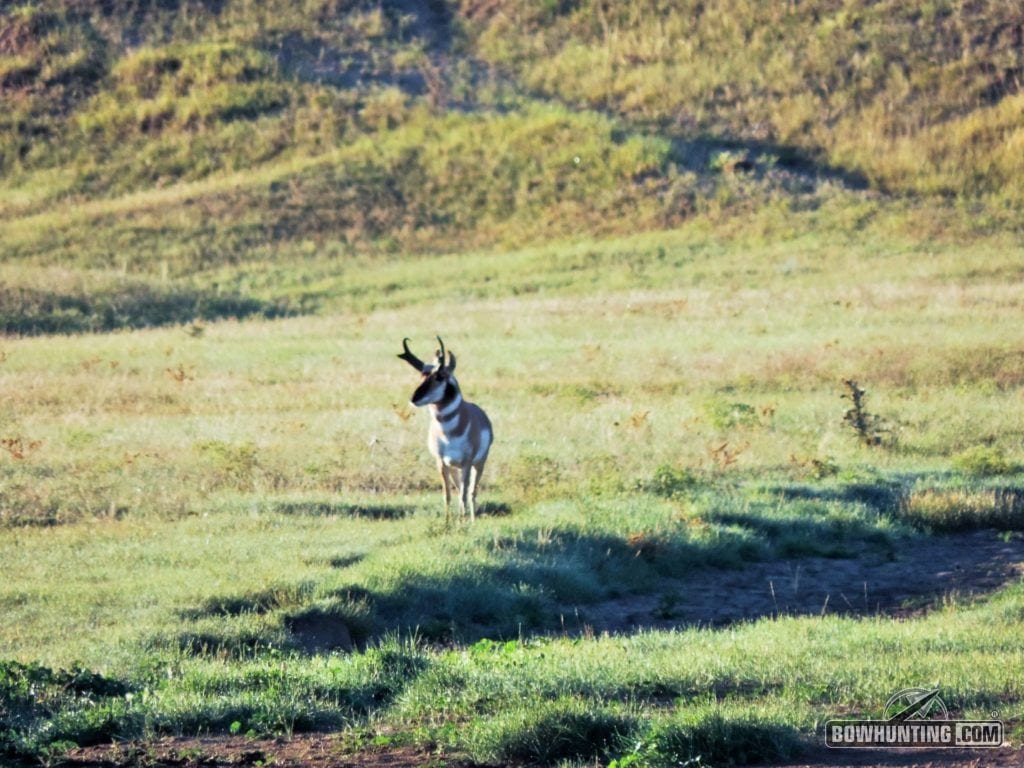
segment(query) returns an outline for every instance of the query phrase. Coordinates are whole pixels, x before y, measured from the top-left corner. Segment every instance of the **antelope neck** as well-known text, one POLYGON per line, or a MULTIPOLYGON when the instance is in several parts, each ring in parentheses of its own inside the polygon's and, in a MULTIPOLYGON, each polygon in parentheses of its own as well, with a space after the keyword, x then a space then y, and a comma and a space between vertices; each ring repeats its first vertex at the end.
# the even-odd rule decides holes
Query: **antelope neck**
POLYGON ((455 414, 462 403, 462 398, 458 388, 450 382, 448 382, 443 396, 441 400, 431 406, 435 417, 439 420, 443 420, 450 417, 455 414))

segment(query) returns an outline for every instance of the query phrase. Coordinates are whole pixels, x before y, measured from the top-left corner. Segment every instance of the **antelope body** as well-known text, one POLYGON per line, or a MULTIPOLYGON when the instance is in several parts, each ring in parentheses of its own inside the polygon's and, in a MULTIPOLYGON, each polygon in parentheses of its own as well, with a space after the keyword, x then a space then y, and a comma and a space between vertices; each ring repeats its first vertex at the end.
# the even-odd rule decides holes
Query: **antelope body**
POLYGON ((459 491, 460 510, 464 516, 468 510, 471 521, 475 520, 476 492, 493 439, 492 426, 486 414, 479 406, 464 399, 454 375, 457 360, 450 351, 446 361, 443 341, 438 337, 441 348, 437 351, 435 364, 424 363, 409 350, 407 338, 403 340, 403 353, 397 356, 406 361, 421 374, 421 382, 410 398, 415 407, 427 406, 430 417, 427 445, 436 462, 443 486, 447 520, 450 512, 452 487, 459 491))

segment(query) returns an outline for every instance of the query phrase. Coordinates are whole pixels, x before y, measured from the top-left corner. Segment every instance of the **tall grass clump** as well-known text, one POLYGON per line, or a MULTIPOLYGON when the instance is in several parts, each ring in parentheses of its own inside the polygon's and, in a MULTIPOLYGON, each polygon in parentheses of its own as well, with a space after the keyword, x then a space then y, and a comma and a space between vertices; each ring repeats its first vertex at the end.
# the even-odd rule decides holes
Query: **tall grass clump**
POLYGON ((923 489, 912 492, 906 500, 901 511, 902 517, 910 523, 936 531, 957 531, 990 528, 1007 531, 1024 531, 1024 491, 1017 487, 977 488, 923 489))
POLYGON ((796 730, 755 714, 725 714, 712 705, 689 708, 654 725, 650 733, 645 736, 651 754, 650 763, 654 765, 746 765, 785 760, 798 754, 803 746, 796 730))
POLYGON ((552 702, 515 708, 490 718, 473 723, 463 745, 473 760, 488 764, 503 763, 548 765, 569 760, 587 761, 605 758, 638 726, 634 718, 607 707, 595 707, 592 703, 573 699, 560 699, 552 702))

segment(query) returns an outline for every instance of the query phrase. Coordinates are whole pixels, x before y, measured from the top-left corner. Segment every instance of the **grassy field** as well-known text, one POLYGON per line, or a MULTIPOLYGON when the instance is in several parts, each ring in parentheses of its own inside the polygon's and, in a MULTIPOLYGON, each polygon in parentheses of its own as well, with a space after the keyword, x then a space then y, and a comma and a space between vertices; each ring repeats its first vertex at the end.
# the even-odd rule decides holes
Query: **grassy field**
POLYGON ((1016 743, 1023 724, 1024 372, 1021 119, 1024 54, 1019 8, 1005 0, 713 2, 306 0, 29 0, 0 4, 0 682, 0 762, 60 763, 74 746, 108 745, 107 766, 161 762, 149 751, 161 737, 177 737, 193 762, 204 756, 187 738, 252 739, 330 732, 337 754, 412 749, 416 762, 660 767, 776 762, 816 750, 828 716, 875 714, 901 686, 937 686, 952 714, 1005 719, 1016 743), (407 404, 416 379, 396 356, 406 335, 424 356, 439 332, 457 356, 464 393, 487 409, 497 431, 476 524, 445 525, 436 473, 424 447, 425 417, 407 404))
POLYGON ((780 758, 813 744, 830 713, 876 711, 895 687, 935 683, 954 712, 1021 721, 1022 591, 1014 584, 987 600, 934 592, 934 609, 901 621, 869 606, 848 616, 838 597, 811 616, 772 616, 739 625, 601 635, 609 606, 655 598, 650 620, 669 618, 695 584, 769 562, 904 560, 913 549, 945 532, 995 527, 1015 542, 1021 518, 1021 426, 1020 246, 1004 239, 964 244, 800 235, 787 240, 717 236, 693 227, 617 240, 568 242, 516 252, 372 263, 317 277, 374 300, 311 317, 200 324, 110 334, 9 339, 3 343, 3 509, 0 650, 10 752, 32 754, 111 739, 202 733, 288 734, 309 729, 343 729, 357 743, 414 743, 484 762, 631 759, 659 765, 701 756, 709 764, 780 758), (406 402, 414 382, 395 354, 407 333, 422 350, 438 330, 458 355, 463 389, 491 413, 497 436, 477 524, 445 529, 434 473, 423 444, 425 422, 406 402), (867 435, 844 422, 848 378, 866 390, 867 435))

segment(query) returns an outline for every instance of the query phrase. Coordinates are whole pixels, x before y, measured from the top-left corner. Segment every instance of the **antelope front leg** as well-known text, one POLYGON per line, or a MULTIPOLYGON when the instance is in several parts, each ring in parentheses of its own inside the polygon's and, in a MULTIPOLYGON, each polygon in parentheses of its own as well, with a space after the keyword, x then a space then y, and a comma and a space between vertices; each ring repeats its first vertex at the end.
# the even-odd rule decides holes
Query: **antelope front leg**
POLYGON ((444 491, 445 513, 446 525, 450 518, 451 488, 451 472, 449 467, 442 462, 439 462, 438 467, 440 473, 444 491))
POLYGON ((475 476, 476 473, 471 464, 465 464, 461 469, 460 499, 463 516, 468 511, 471 523, 475 520, 475 502, 474 498, 475 476))

